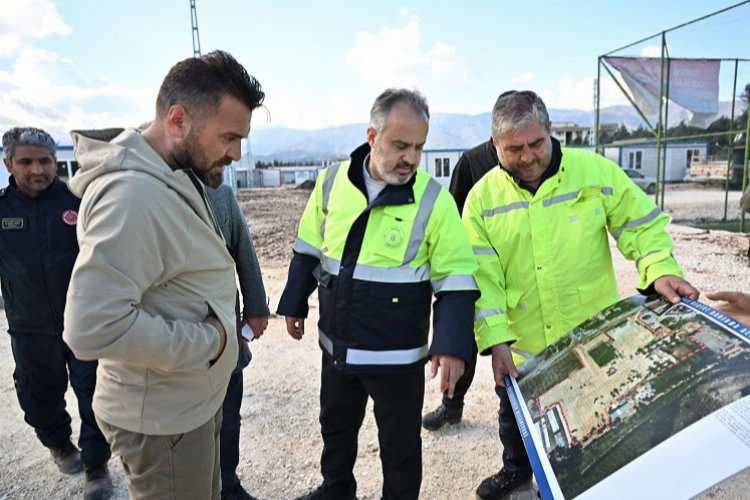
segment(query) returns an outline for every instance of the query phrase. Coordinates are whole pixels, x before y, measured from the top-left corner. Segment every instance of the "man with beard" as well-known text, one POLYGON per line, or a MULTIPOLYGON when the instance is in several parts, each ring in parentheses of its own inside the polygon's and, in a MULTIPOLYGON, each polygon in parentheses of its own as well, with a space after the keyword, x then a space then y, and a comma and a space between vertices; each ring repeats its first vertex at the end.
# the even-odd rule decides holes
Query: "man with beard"
POLYGON ((366 143, 353 152, 350 160, 322 171, 302 216, 287 283, 277 310, 286 317, 287 332, 298 341, 303 335, 308 298, 317 285, 320 305, 319 344, 323 352, 320 397, 320 422, 324 446, 321 458, 322 485, 301 499, 356 499, 356 481, 352 472, 357 454, 357 438, 369 397, 373 400, 384 480, 381 496, 385 499, 418 499, 422 475, 420 424, 424 393, 424 365, 430 357, 433 377, 441 371, 440 388, 451 394, 471 355, 470 336, 474 302, 478 296, 472 272, 477 268, 451 195, 418 166, 427 134, 429 114, 426 98, 416 91, 388 89, 376 99, 371 111, 366 143), (432 346, 428 343, 430 308, 435 295, 432 346))
POLYGON ((15 389, 26 422, 33 427, 40 442, 48 448, 58 469, 64 474, 74 474, 85 469, 84 500, 102 500, 111 497, 112 485, 106 465, 112 453, 96 422, 91 404, 94 392, 97 362, 77 360, 62 338, 65 299, 71 272, 78 253, 76 226, 80 201, 57 176, 56 143, 45 130, 28 127, 14 127, 3 135, 4 163, 10 174, 9 186, 0 191, 0 277, 15 368, 13 374, 15 389), (79 449, 71 442, 71 417, 66 410, 65 396, 69 383, 76 396, 80 418, 79 449))
POLYGON ((234 263, 206 197, 204 185, 219 186, 224 166, 241 157, 240 141, 249 134, 252 111, 262 104, 264 95, 258 82, 229 54, 217 50, 202 57, 186 59, 171 68, 158 91, 155 120, 142 132, 136 129, 72 132, 80 169, 70 184, 72 191, 82 197, 78 230, 80 253, 73 270, 65 313, 65 340, 80 359, 100 360, 93 406, 97 420, 114 453, 121 457, 131 498, 220 498, 219 439, 222 416, 221 406, 239 354, 236 333, 234 263))
POLYGON ((503 448, 503 469, 483 481, 476 491, 477 498, 484 500, 504 498, 531 478, 531 469, 504 385, 504 375, 518 376, 517 365, 553 343, 580 323, 618 300, 618 291, 609 247, 608 232, 613 236, 622 255, 635 262, 639 275, 638 289, 643 293, 659 293, 675 304, 682 296, 697 299, 699 292, 682 278, 683 274, 672 255, 672 242, 665 228, 670 219, 627 176, 618 165, 592 152, 561 147, 559 142, 550 136, 550 121, 545 105, 539 96, 530 91, 510 91, 499 96, 492 113, 492 139, 501 166, 488 172, 470 191, 463 212, 463 218, 479 267, 475 276, 482 294, 476 305, 474 329, 478 352, 492 355, 492 370, 500 402, 499 433, 503 448))

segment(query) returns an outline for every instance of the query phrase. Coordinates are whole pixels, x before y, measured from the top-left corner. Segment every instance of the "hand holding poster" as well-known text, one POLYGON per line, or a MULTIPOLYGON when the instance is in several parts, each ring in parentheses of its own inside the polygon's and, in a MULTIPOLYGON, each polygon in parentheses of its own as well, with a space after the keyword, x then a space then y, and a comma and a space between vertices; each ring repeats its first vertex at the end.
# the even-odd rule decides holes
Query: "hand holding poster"
POLYGON ((750 364, 750 329, 705 305, 688 299, 677 305, 635 296, 610 306, 537 355, 529 373, 506 383, 542 498, 683 498, 693 496, 750 465, 750 380, 747 375, 750 364))

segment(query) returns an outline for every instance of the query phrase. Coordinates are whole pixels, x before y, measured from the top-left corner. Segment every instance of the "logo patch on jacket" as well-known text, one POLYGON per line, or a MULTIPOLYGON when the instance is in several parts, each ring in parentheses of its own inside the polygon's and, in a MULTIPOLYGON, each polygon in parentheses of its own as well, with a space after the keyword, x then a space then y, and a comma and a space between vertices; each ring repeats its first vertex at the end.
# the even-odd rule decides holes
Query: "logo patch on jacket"
POLYGON ((390 228, 385 232, 384 237, 384 241, 387 247, 397 247, 402 243, 404 239, 404 235, 403 230, 399 227, 395 226, 390 228))
POLYGON ((76 225, 78 219, 78 215, 77 211, 70 209, 63 211, 62 216, 61 216, 64 223, 71 226, 76 225))
POLYGON ((2 218, 2 230, 20 230, 25 229, 26 224, 25 223, 25 218, 21 217, 10 217, 8 218, 2 218))

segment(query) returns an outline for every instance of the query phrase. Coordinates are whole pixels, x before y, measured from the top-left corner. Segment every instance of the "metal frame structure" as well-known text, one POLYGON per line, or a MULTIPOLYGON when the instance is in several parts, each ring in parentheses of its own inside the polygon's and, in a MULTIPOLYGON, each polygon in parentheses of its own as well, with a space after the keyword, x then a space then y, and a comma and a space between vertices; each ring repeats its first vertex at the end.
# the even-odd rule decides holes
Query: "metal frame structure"
MULTIPOLYGON (((729 131, 723 132, 695 134, 671 139, 667 137, 668 124, 670 71, 672 59, 668 51, 666 37, 668 33, 750 3, 750 0, 741 2, 634 42, 606 53, 598 57, 595 97, 594 141, 596 151, 600 153, 599 135, 601 70, 603 67, 634 108, 648 128, 654 135, 657 147, 656 184, 655 202, 664 208, 664 183, 661 179, 665 175, 666 163, 666 143, 672 140, 682 140, 728 136, 730 151, 727 162, 727 177, 725 181, 724 222, 727 218, 728 194, 734 148, 732 139, 734 135, 735 105, 737 93, 737 81, 739 62, 750 62, 750 59, 713 59, 723 62, 734 62, 734 86, 729 131), (655 125, 650 122, 644 113, 636 103, 605 61, 605 58, 659 36, 661 41, 659 106, 657 121, 655 125)), ((742 189, 746 188, 748 180, 748 160, 750 149, 750 116, 748 116, 745 140, 742 189)), ((744 233, 745 217, 741 213, 740 230, 744 233)), ((648 138, 641 142, 650 142, 654 139, 648 138)))

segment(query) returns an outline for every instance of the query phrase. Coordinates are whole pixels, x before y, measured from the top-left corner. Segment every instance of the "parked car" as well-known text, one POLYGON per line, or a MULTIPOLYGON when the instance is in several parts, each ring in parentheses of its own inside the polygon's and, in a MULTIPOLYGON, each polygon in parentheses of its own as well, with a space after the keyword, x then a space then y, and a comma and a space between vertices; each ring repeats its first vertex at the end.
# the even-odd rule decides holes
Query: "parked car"
POLYGON ((628 176, 631 180, 648 194, 654 194, 656 190, 656 179, 650 176, 646 176, 642 174, 636 170, 632 169, 623 169, 628 176))

